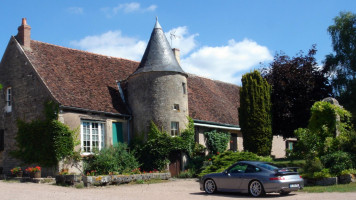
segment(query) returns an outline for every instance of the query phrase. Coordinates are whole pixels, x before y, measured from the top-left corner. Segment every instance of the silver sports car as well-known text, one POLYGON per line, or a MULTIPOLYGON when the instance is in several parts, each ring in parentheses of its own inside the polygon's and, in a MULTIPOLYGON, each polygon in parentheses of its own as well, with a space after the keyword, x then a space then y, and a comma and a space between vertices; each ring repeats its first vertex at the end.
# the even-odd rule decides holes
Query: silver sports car
POLYGON ((304 187, 304 181, 298 173, 287 168, 279 168, 271 163, 255 161, 241 161, 234 164, 222 173, 214 173, 203 176, 200 182, 200 189, 206 193, 211 194, 217 191, 249 193, 255 197, 263 195, 266 193, 277 192, 283 195, 287 195, 292 191, 296 191, 304 187))

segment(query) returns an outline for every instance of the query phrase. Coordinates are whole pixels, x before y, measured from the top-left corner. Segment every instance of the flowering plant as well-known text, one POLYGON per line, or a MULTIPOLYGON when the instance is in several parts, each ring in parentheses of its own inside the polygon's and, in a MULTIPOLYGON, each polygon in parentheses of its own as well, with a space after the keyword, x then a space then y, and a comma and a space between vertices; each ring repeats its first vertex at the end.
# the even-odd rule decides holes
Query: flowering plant
POLYGON ((18 173, 22 172, 22 171, 21 167, 16 167, 10 170, 13 175, 17 175, 18 173))
POLYGON ((88 171, 86 175, 89 176, 96 176, 94 175, 98 172, 95 170, 90 170, 92 171, 88 171))
POLYGON ((26 172, 30 173, 34 173, 40 171, 41 171, 41 167, 37 166, 35 167, 28 167, 26 170, 26 172))
POLYGON ((65 168, 61 169, 61 171, 59 173, 59 175, 68 175, 69 174, 69 170, 65 168))

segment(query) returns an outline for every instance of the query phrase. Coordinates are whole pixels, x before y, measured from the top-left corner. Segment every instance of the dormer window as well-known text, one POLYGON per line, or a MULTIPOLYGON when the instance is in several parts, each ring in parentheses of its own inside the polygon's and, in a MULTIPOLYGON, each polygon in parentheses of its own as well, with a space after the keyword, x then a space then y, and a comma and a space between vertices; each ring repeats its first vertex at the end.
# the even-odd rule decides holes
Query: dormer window
POLYGON ((12 91, 11 87, 8 87, 6 90, 6 106, 5 108, 6 112, 11 112, 12 110, 12 91))

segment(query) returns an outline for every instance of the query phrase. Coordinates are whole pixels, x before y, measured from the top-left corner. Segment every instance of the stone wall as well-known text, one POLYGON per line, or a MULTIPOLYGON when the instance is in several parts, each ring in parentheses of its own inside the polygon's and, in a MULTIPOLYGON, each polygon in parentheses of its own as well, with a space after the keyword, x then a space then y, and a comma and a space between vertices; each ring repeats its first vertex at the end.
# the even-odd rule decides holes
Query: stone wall
POLYGON ((149 72, 147 73, 141 73, 129 78, 127 89, 129 105, 132 111, 133 119, 134 134, 138 134, 147 133, 149 129, 150 121, 155 122, 158 127, 166 131, 170 134, 171 126, 171 121, 179 122, 179 127, 180 131, 185 129, 188 124, 187 116, 189 115, 188 108, 188 99, 187 88, 185 94, 183 94, 182 82, 187 86, 187 80, 185 76, 181 74, 172 72, 149 72), (179 110, 174 110, 173 108, 174 104, 179 104, 179 110))
POLYGON ((271 155, 275 157, 276 158, 285 158, 286 156, 287 143, 290 142, 295 142, 298 140, 295 138, 283 138, 283 136, 273 136, 272 147, 271 155))
POLYGON ((12 36, 6 50, 0 65, 0 82, 4 87, 0 94, 0 129, 5 129, 5 148, 2 154, 2 160, 0 160, 0 167, 4 168, 3 173, 10 173, 10 169, 16 166, 20 165, 20 161, 10 157, 9 155, 10 151, 14 149, 15 143, 15 138, 17 131, 17 126, 16 121, 19 119, 23 120, 27 122, 37 119, 44 119, 44 103, 49 100, 52 100, 51 95, 24 54, 22 48, 12 36), (6 113, 4 109, 5 108, 6 88, 12 87, 12 112, 6 113))

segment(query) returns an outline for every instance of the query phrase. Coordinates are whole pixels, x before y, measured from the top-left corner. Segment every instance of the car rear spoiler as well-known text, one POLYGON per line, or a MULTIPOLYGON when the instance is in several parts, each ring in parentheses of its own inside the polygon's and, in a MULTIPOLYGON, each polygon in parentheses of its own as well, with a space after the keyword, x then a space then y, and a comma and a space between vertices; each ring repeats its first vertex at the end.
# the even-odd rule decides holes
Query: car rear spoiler
POLYGON ((286 168, 282 168, 276 169, 274 170, 276 174, 274 175, 295 175, 299 173, 297 171, 298 167, 288 167, 286 168))

